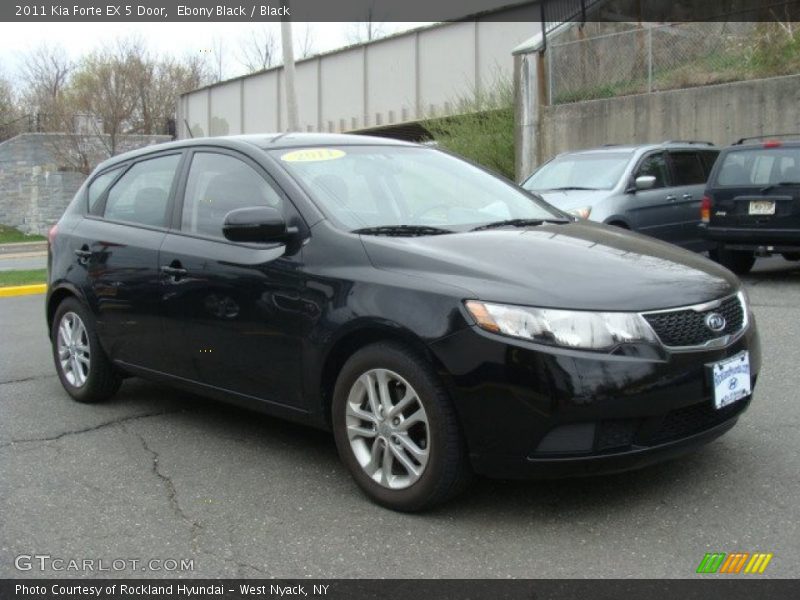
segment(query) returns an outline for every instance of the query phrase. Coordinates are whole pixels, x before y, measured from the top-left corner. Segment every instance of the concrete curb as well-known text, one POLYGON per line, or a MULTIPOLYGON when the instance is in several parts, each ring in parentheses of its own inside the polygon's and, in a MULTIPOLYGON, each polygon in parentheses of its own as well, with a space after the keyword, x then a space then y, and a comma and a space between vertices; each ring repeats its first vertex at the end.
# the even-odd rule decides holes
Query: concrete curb
POLYGON ((33 242, 17 242, 0 244, 0 255, 4 255, 20 253, 37 252, 42 252, 46 253, 48 241, 35 241, 33 242))
POLYGON ((45 293, 47 289, 47 284, 32 284, 30 285, 0 287, 0 298, 5 297, 10 297, 45 293))

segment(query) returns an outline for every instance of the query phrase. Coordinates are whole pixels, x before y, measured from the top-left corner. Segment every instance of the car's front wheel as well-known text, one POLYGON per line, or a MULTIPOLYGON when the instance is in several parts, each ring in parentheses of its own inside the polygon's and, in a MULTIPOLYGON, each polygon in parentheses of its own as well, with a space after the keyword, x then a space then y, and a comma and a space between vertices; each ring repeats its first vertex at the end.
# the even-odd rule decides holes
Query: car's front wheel
POLYGON ((91 315, 76 298, 68 298, 61 303, 56 310, 52 325, 51 336, 54 361, 58 376, 65 390, 78 402, 92 403, 104 401, 115 394, 121 383, 121 378, 114 368, 100 344, 91 315))
POLYGON ((731 250, 721 247, 710 252, 711 258, 727 268, 737 274, 747 274, 752 268, 756 259, 755 254, 751 251, 731 250))
POLYGON ((451 401, 439 378, 430 365, 405 346, 391 343, 378 343, 361 349, 346 362, 338 377, 334 393, 332 409, 333 428, 339 454, 358 484, 373 500, 386 507, 403 511, 421 510, 445 501, 463 489, 469 478, 469 468, 463 439, 451 401))

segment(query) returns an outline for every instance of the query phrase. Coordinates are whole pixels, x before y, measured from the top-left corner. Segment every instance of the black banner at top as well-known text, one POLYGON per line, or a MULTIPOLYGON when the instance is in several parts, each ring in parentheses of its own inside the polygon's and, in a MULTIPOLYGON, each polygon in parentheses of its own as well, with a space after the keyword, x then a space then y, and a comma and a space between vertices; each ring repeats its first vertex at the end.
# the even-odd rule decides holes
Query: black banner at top
POLYGON ((248 22, 290 20, 300 22, 396 22, 474 20, 524 20, 552 22, 571 21, 697 21, 716 20, 739 21, 790 21, 800 19, 800 0, 684 0, 678 3, 671 0, 540 0, 536 1, 502 0, 4 0, 0 5, 0 20, 7 22, 220 22, 248 22))

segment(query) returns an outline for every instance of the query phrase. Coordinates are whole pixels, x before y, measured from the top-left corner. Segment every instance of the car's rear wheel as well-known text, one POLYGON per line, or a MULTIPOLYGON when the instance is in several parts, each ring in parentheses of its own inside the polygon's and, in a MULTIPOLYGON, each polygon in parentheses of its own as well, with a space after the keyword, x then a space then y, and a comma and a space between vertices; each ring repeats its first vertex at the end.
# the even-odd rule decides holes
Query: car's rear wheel
POLYGON ((800 252, 785 252, 787 253, 782 253, 782 256, 788 261, 800 261, 800 252))
POLYGON ((332 408, 333 429, 339 454, 360 487, 377 503, 396 510, 407 511, 421 510, 442 502, 461 491, 469 479, 469 468, 464 442, 450 398, 435 371, 406 346, 392 343, 377 343, 364 348, 354 354, 343 366, 336 383, 332 408))
POLYGON ((752 268, 756 259, 755 254, 751 251, 731 250, 721 247, 710 251, 711 258, 727 268, 737 274, 747 274, 752 268))
POLYGON ((56 310, 52 325, 51 337, 54 360, 58 376, 65 390, 78 402, 92 403, 104 401, 114 395, 121 384, 121 380, 100 344, 91 315, 80 302, 73 298, 68 298, 61 303, 56 310))

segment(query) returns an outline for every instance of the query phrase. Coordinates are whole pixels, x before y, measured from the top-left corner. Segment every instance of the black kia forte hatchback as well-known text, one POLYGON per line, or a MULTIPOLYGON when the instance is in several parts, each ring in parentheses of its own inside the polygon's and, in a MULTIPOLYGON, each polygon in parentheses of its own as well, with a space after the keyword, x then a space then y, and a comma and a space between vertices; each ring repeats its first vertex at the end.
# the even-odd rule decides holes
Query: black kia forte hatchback
POLYGON ((113 396, 125 376, 141 376, 282 417, 332 430, 342 459, 360 487, 375 501, 398 510, 417 510, 445 500, 463 488, 472 473, 503 477, 580 475, 636 468, 696 448, 730 429, 749 404, 761 360, 754 319, 739 281, 729 271, 693 253, 612 227, 575 220, 522 189, 436 149, 381 139, 339 135, 286 134, 192 140, 160 145, 115 157, 96 168, 50 234, 47 318, 57 372, 67 392, 81 402, 98 402, 113 396))

